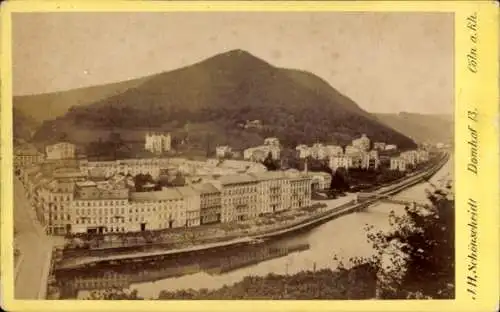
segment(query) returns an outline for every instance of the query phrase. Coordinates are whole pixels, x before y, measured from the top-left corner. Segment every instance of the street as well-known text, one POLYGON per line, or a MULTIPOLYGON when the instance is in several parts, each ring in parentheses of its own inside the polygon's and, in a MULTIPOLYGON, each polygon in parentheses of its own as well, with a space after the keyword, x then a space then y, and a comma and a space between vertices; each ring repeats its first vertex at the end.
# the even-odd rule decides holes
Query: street
POLYGON ((17 248, 20 250, 23 260, 20 264, 15 279, 15 299, 43 299, 48 275, 48 269, 52 247, 51 240, 46 236, 42 227, 36 219, 34 211, 26 197, 24 189, 20 181, 15 177, 14 186, 14 220, 17 233, 16 240, 17 248))

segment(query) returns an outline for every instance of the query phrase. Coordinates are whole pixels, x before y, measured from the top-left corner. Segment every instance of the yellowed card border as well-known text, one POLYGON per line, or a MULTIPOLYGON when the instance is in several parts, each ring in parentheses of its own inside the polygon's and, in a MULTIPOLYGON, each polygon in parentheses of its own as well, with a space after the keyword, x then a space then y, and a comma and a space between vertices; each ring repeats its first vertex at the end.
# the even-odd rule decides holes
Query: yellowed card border
POLYGON ((2 5, 1 108, 1 160, 2 254, 2 308, 9 310, 35 311, 42 310, 61 311, 76 310, 95 311, 118 309, 125 311, 147 310, 158 311, 168 309, 179 311, 207 310, 272 311, 334 310, 345 311, 396 311, 423 310, 484 311, 495 310, 498 298, 498 232, 499 208, 498 85, 498 8, 493 1, 363 1, 355 2, 295 1, 291 2, 273 1, 268 2, 198 1, 193 2, 85 1, 15 1, 2 5), (456 289, 456 300, 432 301, 255 301, 250 302, 234 301, 143 301, 135 302, 85 301, 68 300, 62 301, 41 301, 13 300, 13 262, 12 243, 13 237, 12 128, 12 93, 11 14, 18 12, 127 12, 224 11, 332 11, 421 12, 455 12, 455 129, 456 221, 456 289), (479 277, 476 301, 472 300, 465 287, 467 245, 469 240, 466 225, 468 221, 466 201, 470 196, 480 200, 479 216, 480 264, 477 269, 479 277), (480 136, 480 170, 478 176, 471 176, 466 170, 469 152, 467 143, 469 122, 466 111, 475 106, 479 109, 481 122, 476 125, 480 136), (470 34, 465 19, 476 11, 478 17, 478 40, 477 44, 479 71, 473 75, 467 68, 467 55, 471 49, 470 34))

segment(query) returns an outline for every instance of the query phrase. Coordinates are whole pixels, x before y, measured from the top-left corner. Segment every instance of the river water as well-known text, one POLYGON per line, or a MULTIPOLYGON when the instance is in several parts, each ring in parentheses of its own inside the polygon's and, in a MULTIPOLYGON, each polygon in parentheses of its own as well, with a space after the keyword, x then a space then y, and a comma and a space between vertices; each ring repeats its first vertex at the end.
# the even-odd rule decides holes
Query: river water
MULTIPOLYGON (((188 259, 182 258, 147 264, 137 264, 118 267, 96 267, 82 271, 75 271, 70 274, 66 273, 57 277, 58 282, 62 285, 61 290, 62 298, 86 297, 91 290, 103 289, 111 286, 138 290, 139 295, 145 298, 156 298, 161 290, 198 289, 204 288, 213 289, 241 281, 245 276, 252 275, 264 276, 270 273, 283 274, 291 274, 304 270, 327 268, 334 268, 338 265, 333 256, 344 259, 356 256, 371 256, 375 251, 367 241, 364 227, 368 224, 382 230, 389 229, 388 215, 392 210, 397 214, 403 212, 403 206, 397 204, 381 203, 372 206, 362 212, 346 215, 330 221, 307 232, 262 245, 236 248, 220 253, 212 253, 188 259)), ((411 199, 422 202, 427 200, 425 190, 433 188, 426 182, 412 187, 398 194, 394 198, 411 199)), ((435 185, 453 179, 453 157, 444 166, 429 182, 435 185)))

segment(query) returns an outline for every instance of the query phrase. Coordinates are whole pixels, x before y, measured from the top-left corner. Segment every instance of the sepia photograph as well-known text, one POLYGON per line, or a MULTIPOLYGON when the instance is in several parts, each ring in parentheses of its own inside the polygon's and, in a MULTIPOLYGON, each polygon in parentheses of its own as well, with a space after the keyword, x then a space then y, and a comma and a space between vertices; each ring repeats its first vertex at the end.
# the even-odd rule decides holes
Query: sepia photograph
MULTIPOLYGON (((12 42, 13 230, 14 300, 344 300, 455 299, 455 175, 454 171, 455 79, 455 17, 453 12, 237 12, 19 12, 11 14, 12 42)), ((477 203, 472 198, 467 208, 474 213, 477 203)))

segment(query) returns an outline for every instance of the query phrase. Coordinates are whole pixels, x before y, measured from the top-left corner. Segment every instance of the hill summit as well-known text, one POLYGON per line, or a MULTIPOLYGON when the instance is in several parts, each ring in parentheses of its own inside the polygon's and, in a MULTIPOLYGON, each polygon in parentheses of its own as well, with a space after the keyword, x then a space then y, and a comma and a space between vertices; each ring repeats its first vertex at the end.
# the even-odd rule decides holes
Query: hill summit
MULTIPOLYGON (((99 140, 106 132, 119 131, 127 141, 141 141, 146 130, 169 131, 188 140, 193 146, 204 147, 210 137, 210 144, 229 144, 235 148, 243 148, 261 143, 264 137, 277 136, 285 146, 293 147, 298 144, 310 144, 318 141, 344 145, 364 132, 374 140, 388 142, 404 147, 416 146, 412 140, 381 122, 320 78, 308 72, 276 67, 242 50, 231 50, 186 67, 146 77, 119 85, 108 85, 111 90, 107 91, 107 86, 93 88, 93 93, 99 93, 102 97, 87 104, 83 99, 73 99, 74 105, 63 115, 53 120, 46 120, 34 135, 34 140, 38 142, 53 141, 62 135, 76 144, 99 140), (256 129, 246 129, 241 125, 249 120, 259 120, 263 127, 256 129)), ((79 96, 85 98, 85 89, 79 89, 79 96)), ((60 96, 65 96, 63 91, 60 96)))

